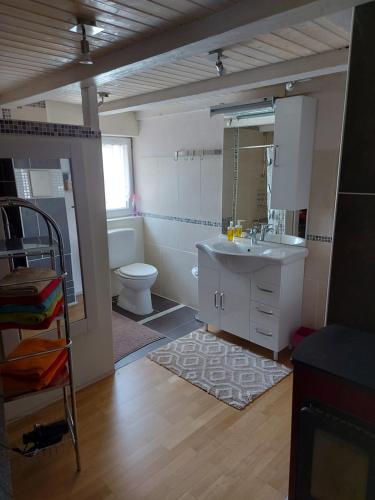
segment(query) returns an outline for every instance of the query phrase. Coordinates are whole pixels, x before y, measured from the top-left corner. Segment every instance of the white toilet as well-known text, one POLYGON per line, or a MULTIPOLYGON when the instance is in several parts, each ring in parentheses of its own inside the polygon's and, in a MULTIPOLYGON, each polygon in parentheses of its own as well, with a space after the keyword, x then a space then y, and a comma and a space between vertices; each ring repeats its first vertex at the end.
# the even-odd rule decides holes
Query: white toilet
POLYGON ((158 271, 154 266, 142 263, 135 263, 135 230, 131 228, 125 228, 121 229, 114 229, 108 230, 109 262, 112 273, 112 279, 116 280, 120 286, 118 301, 120 307, 138 315, 146 315, 152 313, 153 309, 152 305, 150 288, 154 283, 158 275, 158 271))

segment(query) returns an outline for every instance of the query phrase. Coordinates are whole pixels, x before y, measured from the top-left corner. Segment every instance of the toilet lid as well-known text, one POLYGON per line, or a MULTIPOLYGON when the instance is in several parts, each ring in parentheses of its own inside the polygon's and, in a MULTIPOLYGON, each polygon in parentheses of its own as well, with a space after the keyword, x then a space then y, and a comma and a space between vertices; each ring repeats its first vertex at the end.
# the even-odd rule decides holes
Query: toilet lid
POLYGON ((138 278, 142 278, 151 276, 157 273, 157 269, 153 266, 148 264, 140 263, 134 263, 129 265, 121 267, 118 272, 123 276, 135 279, 138 278))

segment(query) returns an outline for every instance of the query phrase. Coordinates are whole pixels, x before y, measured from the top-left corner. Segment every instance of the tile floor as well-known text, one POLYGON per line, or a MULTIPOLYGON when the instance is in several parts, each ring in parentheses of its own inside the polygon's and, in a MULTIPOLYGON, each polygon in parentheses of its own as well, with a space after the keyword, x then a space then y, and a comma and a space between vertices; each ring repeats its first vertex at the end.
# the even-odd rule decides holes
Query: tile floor
POLYGON ((149 328, 165 335, 165 338, 156 341, 126 356, 115 364, 115 369, 118 369, 135 361, 145 356, 150 352, 160 347, 201 327, 202 323, 195 319, 197 312, 195 309, 185 306, 175 309, 170 312, 167 311, 180 305, 171 300, 152 294, 152 300, 154 311, 150 315, 140 316, 134 314, 119 307, 114 299, 112 306, 113 310, 135 321, 140 322, 149 328), (162 316, 152 319, 153 316, 165 312, 162 316))

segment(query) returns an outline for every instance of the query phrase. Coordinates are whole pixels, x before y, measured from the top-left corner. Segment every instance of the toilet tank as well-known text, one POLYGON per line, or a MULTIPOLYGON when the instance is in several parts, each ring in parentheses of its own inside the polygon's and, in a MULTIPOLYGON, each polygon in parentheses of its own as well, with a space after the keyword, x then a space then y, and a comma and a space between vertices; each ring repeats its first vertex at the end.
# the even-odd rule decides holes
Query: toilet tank
POLYGON ((116 269, 135 262, 135 230, 132 228, 123 228, 119 229, 112 229, 108 230, 108 237, 109 259, 110 269, 116 269))

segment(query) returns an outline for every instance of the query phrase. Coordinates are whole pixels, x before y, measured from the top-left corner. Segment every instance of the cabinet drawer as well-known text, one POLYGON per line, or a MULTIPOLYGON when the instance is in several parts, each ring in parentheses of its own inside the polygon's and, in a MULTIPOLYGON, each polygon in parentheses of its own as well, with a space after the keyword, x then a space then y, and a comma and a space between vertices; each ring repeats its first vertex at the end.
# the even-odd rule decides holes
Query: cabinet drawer
POLYGON ((278 332, 277 327, 273 326, 269 327, 269 326, 260 325, 254 322, 250 322, 250 341, 256 344, 269 349, 273 350, 277 350, 277 338, 278 332))
POLYGON ((253 280, 257 282, 261 282, 270 283, 276 285, 280 285, 281 279, 281 266, 277 265, 267 265, 267 266, 253 273, 253 280))
POLYGON ((270 327, 277 327, 279 322, 279 309, 276 308, 263 303, 251 302, 250 321, 262 325, 270 327))
POLYGON ((252 281, 251 286, 251 299, 255 301, 263 303, 268 305, 277 307, 279 306, 280 292, 280 288, 279 284, 272 284, 267 282, 257 281, 252 281))

